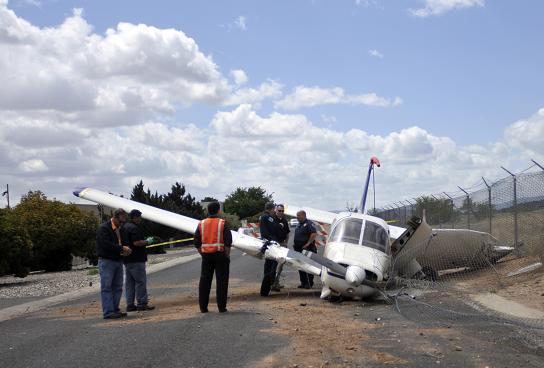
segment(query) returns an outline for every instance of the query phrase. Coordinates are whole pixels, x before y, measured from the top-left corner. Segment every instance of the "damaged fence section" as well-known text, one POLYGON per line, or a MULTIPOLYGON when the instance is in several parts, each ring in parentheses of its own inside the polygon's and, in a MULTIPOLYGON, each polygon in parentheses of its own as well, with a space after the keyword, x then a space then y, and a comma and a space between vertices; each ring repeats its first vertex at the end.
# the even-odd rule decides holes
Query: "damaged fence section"
POLYGON ((406 249, 394 249, 390 278, 384 290, 392 299, 399 312, 409 318, 443 324, 484 322, 513 327, 528 341, 542 349, 544 342, 544 170, 508 176, 491 184, 485 180, 471 190, 460 188, 462 192, 456 196, 446 192, 407 200, 376 210, 374 214, 398 226, 406 226, 414 216, 424 217, 432 230, 430 237, 406 249))

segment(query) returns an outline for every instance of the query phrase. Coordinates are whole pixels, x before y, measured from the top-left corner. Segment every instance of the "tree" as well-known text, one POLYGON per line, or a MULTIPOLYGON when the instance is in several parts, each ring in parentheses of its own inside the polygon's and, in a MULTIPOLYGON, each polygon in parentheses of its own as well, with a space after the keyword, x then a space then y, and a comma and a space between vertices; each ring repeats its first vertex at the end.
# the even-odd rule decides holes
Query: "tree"
POLYGON ((19 223, 14 215, 12 210, 6 209, 0 209, 0 275, 13 274, 18 277, 25 277, 30 272, 31 256, 32 242, 26 228, 19 223))
POLYGON ((72 255, 90 258, 94 254, 96 230, 98 223, 97 217, 93 214, 82 211, 73 204, 65 204, 56 200, 49 200, 41 191, 30 191, 22 197, 21 202, 13 210, 13 215, 20 225, 25 228, 29 235, 33 246, 32 269, 36 270, 59 271, 72 269, 72 255))
POLYGON ((272 195, 266 193, 266 191, 260 187, 238 188, 226 197, 224 207, 225 212, 238 215, 240 219, 245 219, 254 215, 262 211, 266 202, 272 201, 272 195))
POLYGON ((427 222, 430 224, 437 224, 449 222, 454 214, 453 211, 453 205, 449 199, 439 199, 429 196, 424 196, 416 199, 416 213, 421 217, 424 209, 426 216, 427 222))
POLYGON ((218 202, 218 200, 213 197, 207 196, 200 202, 218 202))
MULTIPOLYGON (((171 188, 170 192, 166 194, 151 193, 150 188, 145 191, 142 179, 133 189, 131 195, 131 200, 146 204, 175 213, 197 219, 201 219, 205 216, 203 209, 193 196, 186 192, 186 188, 183 184, 176 182, 171 188)), ((145 236, 157 236, 162 239, 177 238, 184 238, 189 235, 173 228, 149 221, 144 221, 143 225, 145 236)))

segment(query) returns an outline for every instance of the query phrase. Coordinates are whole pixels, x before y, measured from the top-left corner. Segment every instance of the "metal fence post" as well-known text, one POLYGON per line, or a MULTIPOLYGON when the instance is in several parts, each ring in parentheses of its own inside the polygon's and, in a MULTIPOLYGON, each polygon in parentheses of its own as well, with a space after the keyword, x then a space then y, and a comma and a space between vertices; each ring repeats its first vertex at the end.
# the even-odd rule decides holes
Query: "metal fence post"
POLYGON ((454 209, 454 202, 452 197, 450 196, 445 192, 442 193, 445 195, 450 199, 452 207, 451 206, 451 211, 452 229, 456 228, 455 227, 455 223, 454 214, 455 214, 454 209))
POLYGON ((411 202, 407 200, 404 201, 408 203, 408 206, 405 207, 406 211, 405 210, 406 216, 406 222, 407 220, 407 211, 409 205, 410 208, 410 217, 414 216, 413 215, 413 208, 411 202))
POLYGON ((471 202, 469 193, 459 186, 457 187, 466 194, 467 200, 467 226, 470 231, 470 219, 471 207, 471 202))
POLYGON ((513 193, 514 197, 513 199, 514 221, 514 246, 516 250, 516 254, 519 258, 520 254, 521 256, 518 242, 519 242, 518 224, 517 201, 517 177, 511 172, 502 166, 501 167, 502 169, 508 173, 513 177, 513 193))
POLYGON ((491 188, 488 184, 484 177, 481 178, 488 189, 488 198, 489 216, 489 232, 492 236, 492 203, 491 188))
POLYGON ((441 210, 440 199, 438 199, 435 195, 431 194, 431 195, 434 199, 438 201, 438 217, 439 227, 442 228, 441 215, 441 210))

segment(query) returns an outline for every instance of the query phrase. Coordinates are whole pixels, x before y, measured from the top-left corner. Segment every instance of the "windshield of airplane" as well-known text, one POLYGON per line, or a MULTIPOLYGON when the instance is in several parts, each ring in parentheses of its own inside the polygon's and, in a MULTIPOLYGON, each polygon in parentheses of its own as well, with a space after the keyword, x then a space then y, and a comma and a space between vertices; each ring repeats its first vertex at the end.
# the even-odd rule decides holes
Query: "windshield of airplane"
POLYGON ((339 221, 336 225, 330 237, 330 241, 337 242, 345 242, 355 244, 359 244, 360 235, 363 223, 362 224, 362 219, 347 218, 339 221))
POLYGON ((388 241, 388 235, 385 229, 381 226, 377 224, 367 220, 365 226, 365 230, 363 236, 363 245, 368 246, 381 251, 386 252, 388 241))

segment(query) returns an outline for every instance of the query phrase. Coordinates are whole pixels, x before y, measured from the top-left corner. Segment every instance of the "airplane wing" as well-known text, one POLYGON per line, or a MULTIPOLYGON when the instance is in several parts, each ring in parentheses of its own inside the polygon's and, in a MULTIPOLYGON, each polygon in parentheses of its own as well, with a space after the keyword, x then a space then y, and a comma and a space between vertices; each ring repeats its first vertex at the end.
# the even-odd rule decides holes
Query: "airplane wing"
POLYGON ((289 205, 285 205, 285 214, 292 216, 296 216, 296 213, 301 210, 304 210, 308 219, 322 223, 332 224, 337 216, 336 213, 312 208, 308 207, 302 207, 289 205))
MULTIPOLYGON (((164 210, 97 190, 92 188, 82 188, 74 191, 73 194, 78 197, 113 208, 123 208, 127 213, 134 209, 139 210, 142 214, 142 218, 189 233, 194 234, 200 221, 195 219, 164 210)), ((281 246, 273 241, 267 248, 264 254, 265 258, 273 259, 281 263, 286 263, 302 271, 319 276, 321 273, 321 266, 306 256, 302 254, 281 246)), ((248 254, 258 258, 264 257, 261 251, 264 241, 238 232, 232 231, 233 246, 238 249, 248 254)))

